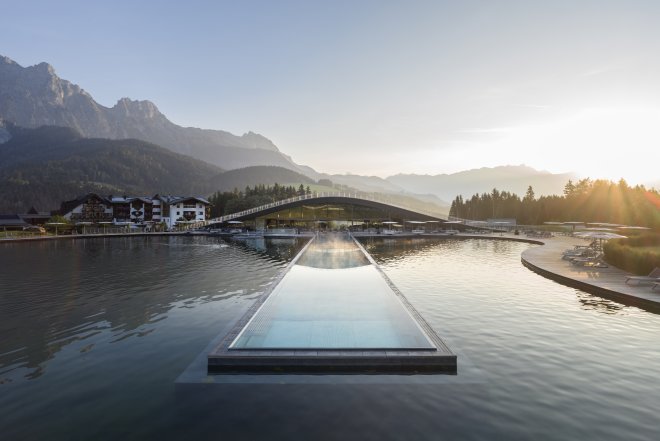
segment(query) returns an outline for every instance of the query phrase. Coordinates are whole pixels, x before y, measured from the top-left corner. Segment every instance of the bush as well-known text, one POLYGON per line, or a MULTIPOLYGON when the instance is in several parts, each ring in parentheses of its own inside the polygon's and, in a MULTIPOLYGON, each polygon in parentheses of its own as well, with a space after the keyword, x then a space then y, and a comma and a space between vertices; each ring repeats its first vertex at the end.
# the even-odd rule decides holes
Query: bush
POLYGON ((604 248, 605 256, 605 260, 612 265, 638 275, 646 275, 656 267, 660 267, 660 235, 654 234, 642 235, 630 239, 612 240, 605 244, 604 248))

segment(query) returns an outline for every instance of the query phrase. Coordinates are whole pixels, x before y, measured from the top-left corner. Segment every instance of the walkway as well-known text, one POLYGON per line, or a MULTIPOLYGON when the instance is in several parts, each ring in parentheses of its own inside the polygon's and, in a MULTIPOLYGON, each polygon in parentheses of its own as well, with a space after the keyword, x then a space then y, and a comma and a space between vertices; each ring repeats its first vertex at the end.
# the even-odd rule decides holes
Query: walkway
POLYGON ((652 291, 651 285, 637 285, 625 283, 626 276, 631 274, 618 268, 610 266, 606 268, 583 267, 572 264, 569 260, 562 260, 562 252, 577 245, 586 245, 584 241, 579 238, 561 236, 548 239, 539 239, 546 245, 536 247, 532 247, 523 252, 521 258, 524 265, 537 273, 566 285, 572 286, 592 293, 620 301, 624 303, 647 307, 660 308, 660 290, 652 291))
POLYGON ((374 193, 350 192, 316 192, 278 201, 238 212, 225 215, 220 217, 197 222, 190 225, 195 228, 208 225, 243 219, 260 214, 265 214, 293 206, 301 205, 304 203, 326 202, 337 203, 346 203, 361 204, 366 206, 387 207, 402 210, 408 214, 413 216, 417 215, 429 220, 446 220, 448 215, 444 213, 430 211, 417 207, 409 206, 394 201, 387 195, 381 195, 374 193))

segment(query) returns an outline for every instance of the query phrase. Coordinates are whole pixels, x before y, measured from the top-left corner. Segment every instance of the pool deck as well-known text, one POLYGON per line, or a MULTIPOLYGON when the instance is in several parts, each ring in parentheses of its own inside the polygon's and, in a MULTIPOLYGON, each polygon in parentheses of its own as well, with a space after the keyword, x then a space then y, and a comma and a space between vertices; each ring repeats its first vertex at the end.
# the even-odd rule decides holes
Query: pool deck
POLYGON ((231 345, 241 332, 260 311, 262 307, 313 241, 312 239, 271 285, 270 289, 264 293, 213 350, 208 355, 208 373, 290 373, 294 372, 305 373, 442 373, 455 374, 457 370, 457 358, 378 266, 360 244, 356 243, 385 280, 387 286, 400 302, 402 307, 413 319, 432 343, 432 347, 421 349, 382 348, 378 349, 363 348, 345 349, 317 349, 313 348, 301 349, 292 348, 282 349, 254 349, 232 348, 231 345))
POLYGON ((562 252, 577 245, 586 245, 585 240, 568 236, 557 236, 559 237, 537 239, 545 245, 530 248, 524 251, 521 256, 522 263, 532 271, 563 284, 627 304, 648 308, 656 309, 660 308, 660 290, 653 291, 651 284, 625 284, 626 277, 632 274, 611 265, 605 268, 579 266, 562 259, 562 252))

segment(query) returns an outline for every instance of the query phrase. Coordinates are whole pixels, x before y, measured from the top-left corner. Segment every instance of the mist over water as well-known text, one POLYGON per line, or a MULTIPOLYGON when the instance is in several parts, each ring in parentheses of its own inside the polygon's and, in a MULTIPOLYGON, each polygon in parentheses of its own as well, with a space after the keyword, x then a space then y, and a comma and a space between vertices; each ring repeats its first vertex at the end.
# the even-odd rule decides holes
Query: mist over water
POLYGON ((217 336, 225 333, 305 243, 288 240, 256 240, 230 243, 216 238, 128 238, 5 244, 0 247, 0 430, 3 439, 375 439, 527 439, 644 440, 657 439, 657 409, 660 404, 659 315, 604 299, 544 279, 521 266, 520 253, 530 245, 500 241, 441 239, 396 239, 362 240, 363 244, 420 313, 459 356, 457 376, 207 376, 193 362, 217 336), (185 370, 200 381, 174 383, 185 370))

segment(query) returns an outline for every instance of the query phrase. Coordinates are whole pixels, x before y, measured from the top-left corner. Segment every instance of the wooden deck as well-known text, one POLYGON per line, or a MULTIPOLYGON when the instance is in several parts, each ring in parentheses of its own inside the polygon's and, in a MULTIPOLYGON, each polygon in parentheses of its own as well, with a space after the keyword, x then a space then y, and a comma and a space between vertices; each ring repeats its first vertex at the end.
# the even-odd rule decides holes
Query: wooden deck
POLYGON ((530 248, 522 253, 521 257, 523 264, 533 271, 563 284, 581 289, 585 291, 628 304, 634 305, 655 310, 660 309, 660 290, 653 291, 651 285, 647 284, 639 285, 631 283, 625 284, 626 277, 632 274, 610 265, 608 268, 582 267, 562 259, 562 252, 577 245, 586 245, 584 241, 578 238, 561 236, 548 239, 539 239, 544 245, 530 248))

